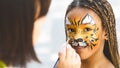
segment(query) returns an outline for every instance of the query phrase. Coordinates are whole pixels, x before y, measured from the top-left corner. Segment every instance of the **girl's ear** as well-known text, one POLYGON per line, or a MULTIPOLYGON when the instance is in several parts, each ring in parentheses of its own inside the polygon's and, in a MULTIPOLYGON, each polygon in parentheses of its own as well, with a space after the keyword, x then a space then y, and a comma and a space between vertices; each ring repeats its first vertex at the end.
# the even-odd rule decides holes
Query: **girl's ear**
POLYGON ((108 35, 106 30, 103 30, 103 34, 104 40, 108 40, 108 35))
POLYGON ((105 31, 104 38, 106 40, 108 40, 108 36, 106 32, 105 31))

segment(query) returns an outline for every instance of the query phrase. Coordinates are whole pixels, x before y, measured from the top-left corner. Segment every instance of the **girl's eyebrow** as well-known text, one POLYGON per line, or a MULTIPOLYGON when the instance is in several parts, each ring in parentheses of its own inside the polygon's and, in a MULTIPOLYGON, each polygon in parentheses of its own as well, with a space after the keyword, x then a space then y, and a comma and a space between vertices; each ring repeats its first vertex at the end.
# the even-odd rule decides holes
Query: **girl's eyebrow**
POLYGON ((93 16, 91 16, 87 13, 84 17, 81 22, 83 22, 80 24, 86 24, 84 23, 93 24, 94 26, 95 23, 92 17, 93 16))
POLYGON ((76 26, 78 26, 81 21, 81 20, 80 18, 77 22, 75 17, 72 21, 71 18, 67 17, 66 18, 66 24, 78 25, 76 26))
POLYGON ((69 17, 66 17, 66 23, 64 24, 71 24, 71 20, 70 22, 69 17))
POLYGON ((83 21, 88 15, 88 13, 83 17, 82 21, 83 23, 83 21))
POLYGON ((77 26, 81 24, 93 24, 94 26, 95 23, 92 16, 91 16, 87 13, 83 18, 78 20, 79 21, 74 20, 76 19, 75 17, 72 21, 71 18, 67 17, 66 18, 66 24, 70 24, 77 25, 77 26))

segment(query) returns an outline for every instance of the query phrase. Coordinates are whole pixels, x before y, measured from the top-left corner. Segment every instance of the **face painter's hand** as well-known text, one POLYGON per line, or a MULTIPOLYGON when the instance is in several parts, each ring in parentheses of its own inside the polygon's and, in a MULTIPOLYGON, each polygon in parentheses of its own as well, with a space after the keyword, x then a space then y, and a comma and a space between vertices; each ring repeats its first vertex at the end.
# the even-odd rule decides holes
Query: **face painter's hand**
POLYGON ((81 61, 79 56, 72 47, 68 44, 64 45, 64 47, 60 50, 59 55, 59 60, 56 66, 56 68, 80 68, 81 66, 81 61))

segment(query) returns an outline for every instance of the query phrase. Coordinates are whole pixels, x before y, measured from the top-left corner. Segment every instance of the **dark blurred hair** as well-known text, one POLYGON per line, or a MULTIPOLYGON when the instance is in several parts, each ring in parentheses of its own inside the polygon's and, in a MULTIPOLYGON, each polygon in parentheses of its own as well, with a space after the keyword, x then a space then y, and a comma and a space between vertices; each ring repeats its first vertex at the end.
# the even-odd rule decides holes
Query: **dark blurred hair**
MULTIPOLYGON (((66 14, 67 15, 70 11, 77 7, 85 8, 90 9, 93 11, 101 18, 103 30, 104 28, 107 34, 108 40, 105 40, 104 53, 105 55, 111 62, 115 67, 115 68, 119 68, 119 62, 118 64, 119 59, 118 46, 116 34, 116 26, 114 14, 111 6, 108 2, 109 1, 103 0, 74 0, 68 7, 66 14)), ((66 17, 65 15, 65 17, 66 20, 66 17)), ((67 20, 64 21, 67 22, 65 21, 67 20)))
MULTIPOLYGON (((39 11, 38 15, 36 19, 42 17, 46 15, 49 9, 49 8, 51 1, 52 0, 37 0, 35 1, 39 3, 35 4, 36 7, 34 8, 38 8, 39 5, 40 7, 39 6, 40 9, 40 13, 39 11)), ((35 12, 36 12, 36 11, 35 10, 35 12)))
MULTIPOLYGON (((36 56, 35 52, 34 51, 32 40, 33 28, 35 14, 36 10, 35 5, 35 0, 1 0, 0 3, 0 60, 2 60, 8 67, 8 65, 17 66, 25 66, 27 62, 31 60, 36 60, 34 61, 40 62, 36 56)), ((45 16, 48 11, 48 10, 50 3, 51 0, 39 0, 41 8, 40 7, 41 12, 39 16, 39 17, 44 16, 45 16)))
POLYGON ((45 16, 47 14, 51 0, 40 0, 41 4, 41 8, 39 17, 45 16))

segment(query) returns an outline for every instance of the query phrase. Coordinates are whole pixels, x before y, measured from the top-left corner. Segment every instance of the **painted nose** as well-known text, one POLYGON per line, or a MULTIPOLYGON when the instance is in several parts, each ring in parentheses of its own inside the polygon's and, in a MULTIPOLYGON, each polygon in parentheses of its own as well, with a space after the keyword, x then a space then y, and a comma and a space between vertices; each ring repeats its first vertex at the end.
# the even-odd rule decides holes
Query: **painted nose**
POLYGON ((79 42, 83 42, 83 39, 80 38, 75 41, 79 42))

